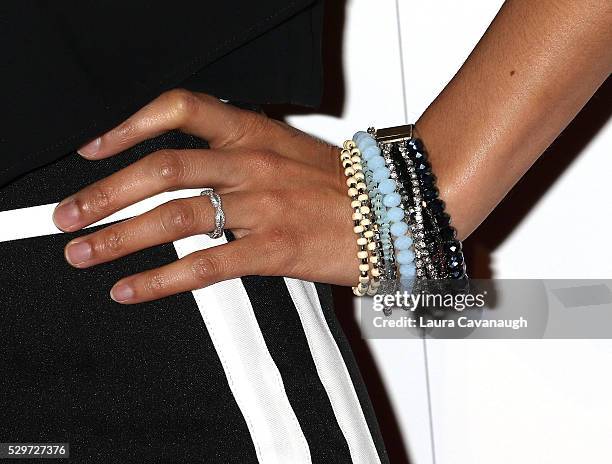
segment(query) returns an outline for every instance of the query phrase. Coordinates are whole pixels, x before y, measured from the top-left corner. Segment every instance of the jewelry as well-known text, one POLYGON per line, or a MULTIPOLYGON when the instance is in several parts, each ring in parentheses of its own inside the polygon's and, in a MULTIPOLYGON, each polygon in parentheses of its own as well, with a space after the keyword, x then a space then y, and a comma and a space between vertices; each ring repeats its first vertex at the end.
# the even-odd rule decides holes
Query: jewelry
POLYGON ((355 133, 353 140, 345 141, 341 157, 354 210, 355 232, 359 234, 360 284, 352 290, 360 296, 381 290, 385 293, 398 286, 404 290, 411 290, 433 288, 440 284, 445 288, 449 285, 461 292, 466 290, 468 284, 461 242, 456 239, 456 232, 450 223, 450 217, 444 210, 444 203, 439 197, 431 167, 421 140, 415 136, 414 124, 377 130, 373 128, 355 133), (367 214, 361 210, 366 205, 367 214), (370 257, 369 267, 365 258, 370 257), (373 289, 372 282, 378 285, 373 289))
POLYGON ((225 214, 222 208, 222 201, 220 195, 215 192, 212 188, 206 188, 201 191, 200 195, 209 197, 211 203, 215 210, 215 228, 212 232, 205 234, 213 239, 217 239, 223 236, 223 231, 225 224, 226 219, 225 214))
POLYGON ((450 224, 450 217, 444 210, 444 203, 438 197, 439 193, 435 184, 436 179, 432 171, 423 143, 414 133, 414 125, 385 128, 375 132, 377 141, 384 147, 390 145, 397 148, 399 156, 394 158, 399 170, 404 172, 404 176, 408 176, 410 184, 403 194, 411 220, 415 254, 416 276, 419 281, 442 279, 449 281, 467 280, 461 244, 456 238, 456 231, 450 224))
POLYGON ((365 176, 363 169, 361 153, 352 140, 346 140, 340 153, 340 159, 347 178, 348 196, 352 199, 351 204, 353 211, 354 231, 358 236, 357 242, 358 250, 357 256, 360 261, 359 268, 359 283, 351 289, 356 296, 373 295, 377 293, 380 283, 379 258, 376 253, 377 247, 375 236, 377 232, 377 225, 372 220, 372 209, 370 199, 365 181, 365 176))
MULTIPOLYGON (((406 211, 407 205, 403 194, 409 179, 403 178, 398 171, 398 166, 391 156, 391 150, 397 148, 389 143, 378 143, 375 130, 371 128, 366 132, 357 132, 354 137, 358 146, 362 151, 367 164, 372 173, 371 177, 372 191, 382 193, 381 209, 385 210, 381 218, 381 230, 386 234, 382 239, 386 242, 382 243, 383 251, 388 251, 383 262, 393 265, 394 271, 387 270, 383 276, 393 275, 395 283, 399 281, 402 286, 408 289, 412 287, 416 271, 415 266, 415 255, 413 241, 410 232, 410 218, 406 211)), ((391 290, 392 286, 385 285, 385 291, 388 286, 391 290)))
POLYGON ((427 264, 428 278, 433 279, 466 280, 466 271, 461 242, 456 239, 456 231, 451 224, 451 218, 444 210, 444 203, 439 197, 439 193, 435 183, 435 179, 422 140, 413 137, 407 144, 406 157, 413 161, 421 188, 424 211, 427 215, 430 226, 430 232, 424 239, 424 244, 430 251, 432 258, 427 264))
POLYGON ((376 229, 374 239, 376 247, 373 253, 378 258, 378 266, 381 273, 380 279, 382 292, 391 292, 396 278, 392 242, 391 244, 390 223, 387 217, 388 210, 383 201, 385 195, 393 192, 396 188, 395 180, 389 179, 382 157, 380 149, 371 135, 364 132, 358 132, 353 136, 353 141, 358 147, 361 153, 362 163, 366 186, 372 205, 371 211, 372 219, 376 229))

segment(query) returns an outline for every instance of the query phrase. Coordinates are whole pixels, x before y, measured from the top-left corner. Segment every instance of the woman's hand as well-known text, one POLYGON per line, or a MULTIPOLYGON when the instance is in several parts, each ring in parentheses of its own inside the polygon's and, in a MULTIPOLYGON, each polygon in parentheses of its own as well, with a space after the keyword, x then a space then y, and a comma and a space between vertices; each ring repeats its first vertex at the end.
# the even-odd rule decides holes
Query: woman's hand
MULTIPOLYGON (((207 95, 175 89, 162 95, 123 123, 80 149, 81 156, 93 160, 112 156, 144 140, 175 129, 203 138, 209 142, 210 149, 160 150, 63 200, 54 211, 54 222, 63 231, 76 231, 136 202, 164 191, 191 188, 211 187, 221 195, 227 228, 237 237, 235 241, 191 254, 173 263, 121 279, 111 290, 112 298, 122 303, 137 303, 203 287, 224 280, 247 275, 285 276, 344 285, 355 285, 358 275, 357 247, 352 227, 350 201, 336 148, 282 123, 253 112, 238 109, 207 95)), ((214 209, 208 197, 199 196, 170 201, 146 213, 71 241, 65 248, 66 259, 75 267, 84 268, 116 259, 142 249, 214 230, 214 209)))

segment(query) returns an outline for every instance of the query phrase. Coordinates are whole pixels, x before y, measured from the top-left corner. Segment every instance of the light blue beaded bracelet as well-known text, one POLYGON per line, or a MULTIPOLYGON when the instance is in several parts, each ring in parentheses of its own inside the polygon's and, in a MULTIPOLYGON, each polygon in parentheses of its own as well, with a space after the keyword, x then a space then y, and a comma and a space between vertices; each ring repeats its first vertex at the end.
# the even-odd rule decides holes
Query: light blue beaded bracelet
MULTIPOLYGON (((397 276, 395 267, 392 241, 389 222, 384 220, 386 216, 387 209, 383 202, 384 195, 395 191, 395 183, 390 179, 380 181, 378 177, 381 173, 375 175, 376 170, 385 167, 384 159, 382 159, 380 149, 370 135, 364 132, 356 133, 353 139, 362 153, 362 163, 365 175, 365 182, 372 202, 374 217, 378 227, 377 246, 377 251, 379 259, 381 272, 381 283, 385 284, 389 282, 394 285, 397 276)), ((392 288, 383 288, 383 291, 392 290, 392 288)))
POLYGON ((366 185, 371 196, 376 214, 376 220, 379 225, 382 262, 385 270, 384 275, 387 279, 396 277, 404 287, 410 286, 416 271, 414 263, 414 254, 408 225, 405 221, 405 211, 400 207, 402 200, 397 182, 393 177, 391 169, 392 165, 384 155, 373 136, 366 132, 360 131, 354 135, 353 140, 361 152, 365 175, 366 185))

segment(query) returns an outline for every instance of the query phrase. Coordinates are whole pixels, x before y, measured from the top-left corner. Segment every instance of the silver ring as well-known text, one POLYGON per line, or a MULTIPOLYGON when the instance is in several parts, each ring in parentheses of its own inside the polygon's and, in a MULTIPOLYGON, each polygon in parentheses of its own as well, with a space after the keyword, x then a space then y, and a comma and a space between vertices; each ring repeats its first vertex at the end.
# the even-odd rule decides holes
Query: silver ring
POLYGON ((215 209, 215 229, 211 232, 206 234, 213 239, 217 239, 223 236, 223 230, 225 226, 225 214, 222 208, 222 201, 220 196, 211 188, 206 188, 201 191, 200 195, 209 197, 211 203, 215 209))

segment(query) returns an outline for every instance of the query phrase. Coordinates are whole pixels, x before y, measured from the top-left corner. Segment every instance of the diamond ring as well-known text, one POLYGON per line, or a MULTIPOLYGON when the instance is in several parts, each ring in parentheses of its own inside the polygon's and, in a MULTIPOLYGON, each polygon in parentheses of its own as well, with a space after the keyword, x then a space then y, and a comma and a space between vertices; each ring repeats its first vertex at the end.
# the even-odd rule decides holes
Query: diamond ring
POLYGON ((222 203, 220 195, 215 192, 212 188, 206 188, 201 191, 200 195, 209 197, 210 201, 213 206, 215 210, 215 229, 211 232, 206 234, 213 239, 218 239, 223 235, 223 231, 225 224, 225 214, 222 208, 222 203))

